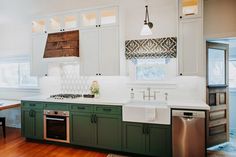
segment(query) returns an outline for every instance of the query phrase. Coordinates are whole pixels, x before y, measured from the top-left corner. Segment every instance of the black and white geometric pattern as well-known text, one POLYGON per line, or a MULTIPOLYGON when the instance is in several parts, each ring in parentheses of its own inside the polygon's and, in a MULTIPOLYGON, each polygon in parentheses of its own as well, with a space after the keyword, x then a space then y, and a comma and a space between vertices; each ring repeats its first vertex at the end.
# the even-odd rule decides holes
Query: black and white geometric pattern
POLYGON ((168 37, 166 38, 151 39, 135 40, 128 40, 125 42, 125 46, 126 48, 125 53, 126 59, 130 59, 147 58, 176 58, 177 54, 177 38, 175 37, 168 37))

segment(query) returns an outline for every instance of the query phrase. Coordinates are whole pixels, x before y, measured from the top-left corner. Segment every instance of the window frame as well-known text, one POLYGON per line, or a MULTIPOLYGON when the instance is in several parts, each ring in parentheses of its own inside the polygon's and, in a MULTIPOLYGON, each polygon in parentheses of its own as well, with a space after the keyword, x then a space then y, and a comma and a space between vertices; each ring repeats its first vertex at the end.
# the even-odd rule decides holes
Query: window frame
MULTIPOLYGON (((230 87, 230 82, 229 82, 229 89, 230 91, 236 92, 236 86, 235 87, 230 87)), ((229 59, 229 63, 230 61, 235 61, 236 62, 236 58, 229 59)), ((231 78, 228 76, 228 77, 231 78)), ((229 80, 231 80, 229 79, 229 80)), ((229 74, 230 75, 230 74, 229 74)))
POLYGON ((40 89, 39 84, 39 79, 40 78, 36 77, 37 81, 37 85, 35 86, 20 86, 20 78, 21 80, 20 73, 20 68, 19 63, 29 63, 30 69, 31 67, 30 57, 28 56, 15 56, 13 57, 6 57, 0 58, 0 64, 3 63, 17 63, 18 65, 18 83, 17 85, 19 86, 9 86, 3 87, 5 86, 0 86, 0 89, 3 90, 20 90, 18 91, 27 90, 38 90, 40 89))

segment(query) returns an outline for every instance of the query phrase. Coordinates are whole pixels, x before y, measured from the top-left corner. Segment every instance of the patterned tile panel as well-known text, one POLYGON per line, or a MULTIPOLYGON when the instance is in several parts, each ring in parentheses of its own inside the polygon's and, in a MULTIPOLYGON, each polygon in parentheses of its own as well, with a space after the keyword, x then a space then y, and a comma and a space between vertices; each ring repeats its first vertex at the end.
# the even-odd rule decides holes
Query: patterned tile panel
POLYGON ((133 40, 127 40, 125 43, 126 48, 125 53, 126 59, 148 58, 176 58, 177 54, 177 38, 175 37, 168 37, 166 38, 151 39, 133 40))

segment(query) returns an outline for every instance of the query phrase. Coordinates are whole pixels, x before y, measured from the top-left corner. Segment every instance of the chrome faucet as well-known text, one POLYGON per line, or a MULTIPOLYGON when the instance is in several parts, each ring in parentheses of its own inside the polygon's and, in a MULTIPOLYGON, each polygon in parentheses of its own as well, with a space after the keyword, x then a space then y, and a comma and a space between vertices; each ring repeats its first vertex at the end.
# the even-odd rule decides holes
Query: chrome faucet
POLYGON ((155 90, 153 95, 151 95, 151 88, 147 88, 147 96, 145 92, 146 91, 142 91, 143 95, 143 100, 145 100, 145 98, 148 98, 148 100, 151 100, 152 97, 155 101, 156 99, 156 94, 159 92, 156 91, 155 90))

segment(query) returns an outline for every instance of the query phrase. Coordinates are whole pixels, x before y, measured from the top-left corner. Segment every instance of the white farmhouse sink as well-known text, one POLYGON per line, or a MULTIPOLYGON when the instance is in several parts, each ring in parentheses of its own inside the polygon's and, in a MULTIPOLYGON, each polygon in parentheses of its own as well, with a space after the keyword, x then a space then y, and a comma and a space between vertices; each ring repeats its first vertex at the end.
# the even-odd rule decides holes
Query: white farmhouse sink
POLYGON ((124 106, 123 104, 123 121, 132 122, 148 123, 159 124, 170 124, 170 107, 169 107, 167 102, 159 101, 132 101, 128 103, 127 102, 124 106))

